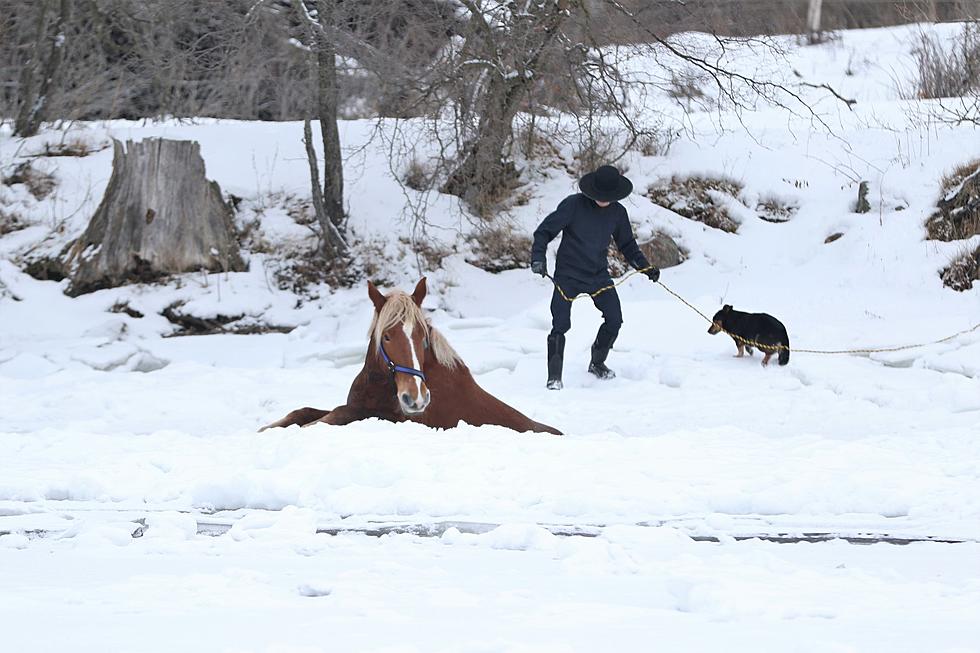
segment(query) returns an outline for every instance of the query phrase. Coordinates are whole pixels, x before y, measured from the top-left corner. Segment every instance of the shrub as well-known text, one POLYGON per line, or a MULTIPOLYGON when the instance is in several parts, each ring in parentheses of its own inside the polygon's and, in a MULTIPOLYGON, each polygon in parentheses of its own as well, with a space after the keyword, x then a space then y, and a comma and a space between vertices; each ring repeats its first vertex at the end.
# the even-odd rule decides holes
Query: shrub
POLYGON ((30 161, 24 161, 15 168, 12 174, 2 179, 3 184, 10 186, 17 184, 24 184, 29 192, 38 200, 42 200, 48 196, 54 190, 56 183, 54 176, 49 173, 35 169, 30 161))
POLYGON ((434 176, 427 166, 414 157, 409 163, 403 175, 403 180, 404 185, 413 190, 422 191, 430 190, 433 186, 434 176))
POLYGON ((669 181, 654 185, 648 188, 646 196, 655 203, 688 218, 712 227, 734 234, 740 225, 730 215, 723 196, 727 196, 737 201, 743 187, 739 183, 729 179, 692 176, 685 178, 672 177, 669 181))
POLYGON ((526 268, 530 267, 530 253, 532 242, 531 238, 525 234, 518 233, 510 226, 496 226, 484 230, 477 234, 470 237, 468 241, 472 248, 470 253, 464 258, 467 262, 486 271, 494 273, 513 269, 526 268))
POLYGON ((980 88, 980 28, 975 24, 967 24, 951 50, 947 50, 937 38, 929 35, 921 35, 918 45, 914 52, 919 74, 917 96, 922 99, 961 97, 980 88))
POLYGON ((950 263, 940 274, 944 285, 957 291, 971 290, 974 280, 980 280, 980 247, 973 251, 964 251, 953 259, 950 263))
POLYGON ((942 195, 937 204, 937 211, 926 220, 927 238, 934 240, 948 241, 968 238, 980 232, 980 160, 976 160, 960 166, 951 173, 943 178, 941 185, 942 195))

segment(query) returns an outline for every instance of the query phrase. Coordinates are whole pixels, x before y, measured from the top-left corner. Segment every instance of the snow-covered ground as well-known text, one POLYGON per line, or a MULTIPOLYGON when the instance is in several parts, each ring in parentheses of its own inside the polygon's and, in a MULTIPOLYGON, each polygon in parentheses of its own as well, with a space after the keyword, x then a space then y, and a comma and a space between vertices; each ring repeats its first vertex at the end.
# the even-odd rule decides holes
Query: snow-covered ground
MULTIPOLYGON (((384 239, 385 273, 406 289, 424 272, 432 290, 425 306, 484 387, 527 414, 566 432, 562 438, 464 426, 446 432, 378 422, 254 433, 256 428, 299 406, 341 404, 363 356, 371 306, 363 286, 301 299, 271 282, 271 260, 253 252, 248 273, 186 277, 165 286, 120 288, 68 299, 61 283, 34 281, 12 262, 28 252, 55 252, 83 230, 109 178, 110 150, 79 158, 35 159, 59 181, 54 195, 38 203, 20 186, 0 186, 0 201, 30 224, 0 238, 0 533, 0 649, 46 651, 569 651, 624 650, 978 651, 980 640, 980 331, 923 349, 867 356, 794 355, 788 367, 763 369, 756 359, 735 359, 731 339, 708 336, 702 318, 641 276, 621 286, 626 323, 609 362, 620 378, 599 383, 584 372, 599 316, 585 301, 575 304, 562 393, 544 390, 549 285, 524 269, 491 275, 467 264, 464 246, 438 270, 421 270, 396 244, 413 230, 373 123, 343 124, 351 224, 361 238, 384 239), (298 328, 288 334, 163 337, 174 329, 159 313, 177 300, 197 316, 238 315, 298 328), (735 536, 809 532, 966 540, 958 544, 777 544, 735 536), (377 524, 459 524, 429 536, 318 533, 344 527, 370 529, 377 524), (123 300, 144 318, 108 311, 123 300)), ((724 303, 779 316, 796 347, 837 349, 930 341, 980 322, 980 289, 959 293, 943 288, 937 272, 970 244, 924 241, 924 227, 944 173, 977 155, 977 131, 922 122, 927 103, 903 101, 917 27, 844 33, 832 44, 790 52, 794 67, 812 84, 828 83, 859 102, 850 110, 815 89, 803 89, 832 130, 776 109, 685 114, 688 130, 664 156, 633 156, 624 163, 638 190, 672 175, 720 174, 743 183, 739 234, 717 232, 654 205, 638 192, 626 204, 640 234, 667 231, 691 254, 681 266, 663 271, 663 281, 709 315, 724 303), (751 209, 768 197, 799 208, 787 224, 762 222, 751 209), (852 214, 858 180, 870 181, 872 213, 852 214)), ((271 241, 309 243, 308 230, 293 223, 277 198, 309 194, 299 125, 200 121, 87 124, 69 134, 90 142, 161 135, 200 140, 209 175, 237 197, 271 241)), ((527 233, 576 183, 562 170, 531 166, 530 201, 507 217, 527 233)), ((471 224, 450 198, 433 196, 427 217, 444 239, 471 224)), ((0 132, 0 163, 5 170, 65 134, 50 131, 24 143, 0 132)), ((750 71, 773 68, 760 54, 744 53, 737 63, 750 71)))

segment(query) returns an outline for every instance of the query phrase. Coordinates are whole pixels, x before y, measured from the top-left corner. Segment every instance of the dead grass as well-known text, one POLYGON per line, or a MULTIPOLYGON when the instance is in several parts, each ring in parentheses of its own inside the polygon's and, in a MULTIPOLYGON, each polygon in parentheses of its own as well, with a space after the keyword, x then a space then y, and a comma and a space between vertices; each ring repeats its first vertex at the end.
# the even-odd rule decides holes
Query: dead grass
POLYGON ((17 214, 0 207, 0 237, 19 230, 26 228, 28 225, 21 221, 20 216, 17 214))
POLYGON ((784 223, 790 221, 797 211, 799 207, 773 196, 760 198, 756 206, 756 211, 760 219, 772 223, 784 223))
POLYGON ((513 227, 508 225, 491 227, 469 238, 469 243, 472 249, 465 259, 470 264, 492 273, 513 269, 526 268, 530 267, 530 253, 532 241, 528 235, 521 233, 517 233, 513 227))
POLYGON ((710 107, 712 103, 702 88, 710 82, 705 73, 698 71, 682 71, 680 72, 671 72, 671 79, 667 88, 667 95, 686 108, 698 107, 705 108, 710 107))
POLYGON ((12 174, 2 179, 2 183, 9 186, 23 183, 32 196, 39 201, 48 197, 57 185, 55 177, 48 173, 35 169, 30 161, 24 161, 15 168, 12 174))
POLYGON ((980 160, 974 160, 959 166, 941 180, 941 196, 937 204, 937 210, 926 221, 927 238, 934 240, 947 241, 966 239, 980 232, 980 160))
POLYGON ((419 260, 424 269, 429 270, 436 270, 442 267, 444 259, 456 252, 453 249, 447 246, 423 240, 417 240, 413 243, 410 239, 402 237, 398 240, 407 250, 412 252, 419 260))
POLYGON ((939 274, 945 286, 957 291, 965 291, 971 289, 974 281, 980 280, 980 247, 972 251, 965 250, 953 259, 950 264, 939 274))
POLYGON ((50 157, 86 157, 93 153, 107 149, 111 144, 107 141, 101 142, 94 146, 91 142, 87 141, 79 136, 75 136, 66 140, 56 143, 46 142, 42 150, 37 156, 50 157))
POLYGON ((958 37, 952 49, 946 49, 938 38, 928 35, 921 35, 917 46, 914 51, 919 73, 918 87, 915 94, 920 99, 948 98, 965 96, 980 88, 980 28, 973 24, 968 23, 958 37))
POLYGON ((409 188, 416 191, 422 192, 433 189, 435 179, 434 173, 424 164, 416 158, 413 158, 407 166, 402 178, 404 185, 409 188))
POLYGON ((673 177, 668 181, 653 185, 648 188, 646 195, 653 202, 685 217, 702 223, 710 227, 733 233, 737 232, 739 224, 730 215, 726 206, 718 201, 717 194, 723 194, 737 200, 742 191, 742 185, 730 179, 693 176, 685 178, 673 177))
MULTIPOLYGON (((575 168, 575 176, 580 176, 594 171, 601 166, 617 160, 623 153, 623 145, 621 136, 617 131, 602 129, 595 129, 590 133, 584 134, 577 150, 574 154, 575 168)), ((626 171, 619 162, 620 172, 625 175, 626 171)))

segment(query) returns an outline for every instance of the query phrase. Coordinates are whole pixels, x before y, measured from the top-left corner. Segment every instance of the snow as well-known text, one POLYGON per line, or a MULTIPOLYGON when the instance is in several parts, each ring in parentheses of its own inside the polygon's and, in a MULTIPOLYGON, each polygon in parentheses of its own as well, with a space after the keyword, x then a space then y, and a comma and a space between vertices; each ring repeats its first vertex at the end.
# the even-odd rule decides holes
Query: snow
MULTIPOLYGON (((254 432, 295 407, 339 405, 363 358, 371 307, 363 287, 300 296, 276 287, 276 257, 253 250, 248 273, 185 276, 162 286, 130 286, 69 299, 62 283, 35 281, 13 263, 27 252, 56 253, 83 231, 108 181, 112 151, 36 161, 59 180, 55 194, 38 202, 21 187, 0 186, 0 204, 17 210, 30 226, 0 237, 0 590, 0 631, 4 649, 95 651, 559 651, 626 650, 980 651, 980 331, 909 351, 856 356, 794 355, 785 369, 735 357, 730 338, 708 336, 705 320, 641 276, 620 286, 626 321, 609 361, 620 377, 600 383, 584 371, 599 317, 585 299, 574 305, 563 392, 547 392, 543 383, 550 286, 523 269, 491 275, 464 262, 470 219, 451 197, 429 195, 426 219, 439 240, 458 249, 439 270, 424 270, 398 241, 416 233, 405 203, 420 200, 391 178, 386 141, 372 122, 350 121, 341 127, 351 228, 362 240, 380 243, 376 262, 388 283, 409 290, 422 272, 430 277, 425 307, 484 387, 533 418, 564 430, 562 438, 463 425, 448 432, 378 421, 254 432), (159 312, 173 304, 198 317, 232 316, 297 327, 289 334, 165 337, 175 329, 159 312), (859 546, 841 541, 783 544, 741 536, 822 532, 965 541, 859 546), (433 532, 363 534, 379 525, 444 525, 433 532), (142 318, 109 310, 124 302, 142 318)), ((786 324, 794 347, 839 349, 932 341, 980 321, 980 288, 959 294, 943 288, 937 272, 970 243, 925 242, 923 223, 938 197, 940 176, 977 154, 977 132, 918 120, 929 104, 903 100, 917 27, 849 32, 820 47, 787 46, 793 66, 812 84, 827 83, 858 102, 851 112, 818 89, 802 89, 833 130, 773 108, 686 113, 661 103, 687 130, 664 156, 631 155, 625 162, 637 191, 626 203, 640 235, 664 230, 691 253, 687 262, 663 272, 663 282, 710 316, 722 304, 774 314, 786 324), (649 203, 642 191, 660 179, 690 174, 724 175, 745 187, 730 203, 741 223, 737 235, 718 232, 649 203), (799 208, 785 224, 762 222, 753 207, 771 196, 799 208), (871 181, 871 214, 851 213, 861 179, 871 181)), ((160 136, 200 140, 209 176, 243 199, 239 222, 256 221, 262 237, 274 244, 309 248, 314 236, 290 216, 295 200, 309 195, 301 125, 199 120, 152 123, 86 123, 76 133, 91 142, 160 136)), ((510 210, 509 221, 528 232, 576 183, 563 170, 529 168, 530 203, 510 210)), ((0 132, 3 168, 64 135, 49 130, 23 144, 0 132)), ((775 67, 762 51, 731 54, 748 71, 775 67)))

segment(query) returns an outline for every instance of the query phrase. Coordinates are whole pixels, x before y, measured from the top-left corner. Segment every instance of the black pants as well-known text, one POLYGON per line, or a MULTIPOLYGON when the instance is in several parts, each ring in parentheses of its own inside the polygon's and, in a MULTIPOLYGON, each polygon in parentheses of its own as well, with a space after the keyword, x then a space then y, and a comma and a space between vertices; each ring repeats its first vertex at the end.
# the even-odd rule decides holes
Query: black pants
MULTIPOLYGON (((620 299, 615 289, 609 289, 592 298, 594 305, 601 311, 604 321, 600 328, 595 342, 603 347, 609 347, 616 338, 623 322, 620 299)), ((556 287, 553 295, 551 306, 553 321, 552 333, 563 334, 570 330, 571 326, 570 316, 572 303, 564 299, 556 287)), ((591 293, 611 283, 586 284, 563 278, 556 278, 556 282, 570 299, 581 293, 591 293)))

